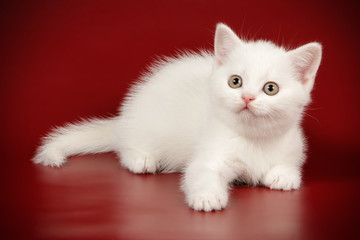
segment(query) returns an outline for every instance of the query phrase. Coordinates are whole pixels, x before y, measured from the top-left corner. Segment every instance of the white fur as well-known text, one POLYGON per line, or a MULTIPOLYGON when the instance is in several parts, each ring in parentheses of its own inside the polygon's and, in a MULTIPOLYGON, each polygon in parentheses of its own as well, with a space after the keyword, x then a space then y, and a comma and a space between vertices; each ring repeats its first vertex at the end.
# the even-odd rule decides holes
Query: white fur
POLYGON ((301 167, 305 159, 305 147, 300 124, 304 107, 310 102, 310 94, 321 58, 321 44, 311 43, 289 52, 266 41, 247 42, 240 40, 225 24, 218 24, 215 37, 215 54, 204 52, 197 54, 189 53, 157 63, 134 86, 123 103, 118 117, 106 120, 92 120, 66 126, 53 131, 44 141, 34 158, 34 162, 52 166, 60 166, 69 155, 114 151, 119 154, 122 165, 135 173, 176 172, 184 172, 182 186, 188 205, 193 209, 206 211, 219 210, 225 207, 228 201, 228 189, 231 182, 238 179, 254 185, 262 185, 275 189, 289 190, 299 188, 301 183, 301 167), (264 83, 271 81, 277 83, 280 89, 279 93, 273 96, 266 95, 263 90, 264 83), (235 74, 243 78, 243 86, 235 89, 228 86, 228 78, 235 74), (249 110, 243 110, 245 104, 242 98, 243 94, 250 94, 256 98, 248 104, 249 110))

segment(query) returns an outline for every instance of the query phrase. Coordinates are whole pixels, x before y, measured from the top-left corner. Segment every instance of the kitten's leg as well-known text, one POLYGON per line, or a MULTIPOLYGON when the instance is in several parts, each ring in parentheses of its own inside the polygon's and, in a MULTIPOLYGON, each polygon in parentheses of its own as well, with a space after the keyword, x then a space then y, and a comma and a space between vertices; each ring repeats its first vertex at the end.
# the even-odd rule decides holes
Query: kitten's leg
POLYGON ((272 189, 284 190, 288 190, 297 189, 300 187, 301 183, 301 171, 300 167, 284 165, 276 165, 273 167, 267 172, 262 180, 262 183, 266 186, 272 189))
POLYGON ((218 166, 208 166, 202 162, 193 162, 186 169, 182 187, 184 192, 186 196, 186 200, 189 206, 195 210, 203 211, 207 211, 220 210, 226 207, 228 202, 229 188, 229 184, 233 179, 232 174, 230 169, 219 168, 218 166))
POLYGON ((119 154, 121 164, 128 169, 133 172, 142 174, 145 173, 154 173, 159 170, 159 161, 152 155, 142 151, 133 149, 128 149, 124 150, 121 150, 119 154))

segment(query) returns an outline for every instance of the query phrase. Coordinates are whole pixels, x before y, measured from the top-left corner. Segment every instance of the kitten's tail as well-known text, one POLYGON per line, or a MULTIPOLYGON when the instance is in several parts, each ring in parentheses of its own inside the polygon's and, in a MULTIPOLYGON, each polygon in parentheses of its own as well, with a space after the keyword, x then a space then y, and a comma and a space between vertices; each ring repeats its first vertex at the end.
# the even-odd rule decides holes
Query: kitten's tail
POLYGON ((78 154, 96 153, 112 151, 114 150, 114 140, 115 136, 114 133, 116 126, 117 118, 111 118, 109 119, 97 119, 87 120, 74 124, 68 124, 67 126, 54 129, 48 136, 44 137, 42 145, 38 149, 33 161, 33 162, 42 164, 46 166, 48 165, 53 166, 59 166, 65 162, 67 157, 78 154))

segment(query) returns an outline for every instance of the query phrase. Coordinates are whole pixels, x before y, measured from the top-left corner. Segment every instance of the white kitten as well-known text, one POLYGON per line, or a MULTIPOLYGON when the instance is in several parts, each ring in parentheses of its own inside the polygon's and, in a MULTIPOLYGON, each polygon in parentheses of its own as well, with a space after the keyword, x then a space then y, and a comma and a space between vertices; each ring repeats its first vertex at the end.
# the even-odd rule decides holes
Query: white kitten
POLYGON ((227 206, 229 185, 233 180, 239 179, 253 185, 264 185, 273 189, 291 190, 299 188, 301 183, 301 167, 305 159, 305 146, 300 124, 304 107, 310 102, 310 94, 321 58, 321 44, 311 43, 290 51, 284 49, 266 41, 246 42, 239 39, 230 28, 223 24, 217 24, 214 54, 203 52, 199 54, 188 53, 156 64, 149 73, 143 76, 132 89, 123 103, 118 117, 103 120, 95 119, 56 129, 45 138, 33 161, 44 165, 61 166, 70 155, 114 151, 119 154, 122 165, 135 173, 175 172, 184 171, 182 188, 185 193, 187 202, 192 209, 205 211, 218 210, 227 206))

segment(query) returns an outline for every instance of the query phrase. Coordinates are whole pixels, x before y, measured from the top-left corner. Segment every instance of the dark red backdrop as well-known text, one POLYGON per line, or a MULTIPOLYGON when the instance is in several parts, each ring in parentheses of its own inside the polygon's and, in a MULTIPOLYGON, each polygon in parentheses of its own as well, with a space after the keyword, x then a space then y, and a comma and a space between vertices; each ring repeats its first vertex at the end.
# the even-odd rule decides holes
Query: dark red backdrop
POLYGON ((117 108, 129 86, 151 61, 158 55, 169 55, 180 49, 212 48, 215 25, 219 22, 225 22, 241 35, 248 38, 269 39, 279 44, 295 47, 314 40, 323 43, 324 52, 313 95, 313 101, 304 122, 305 131, 309 139, 309 160, 306 166, 305 177, 313 179, 333 179, 359 177, 359 137, 360 131, 359 92, 360 88, 359 71, 360 42, 358 8, 355 1, 249 1, 189 1, 59 1, 50 1, 12 1, 0 7, 0 66, 1 142, 2 198, 4 210, 3 220, 8 229, 16 226, 30 232, 32 228, 34 206, 37 202, 35 172, 30 160, 41 136, 53 126, 91 116, 108 116, 116 113, 117 108))

